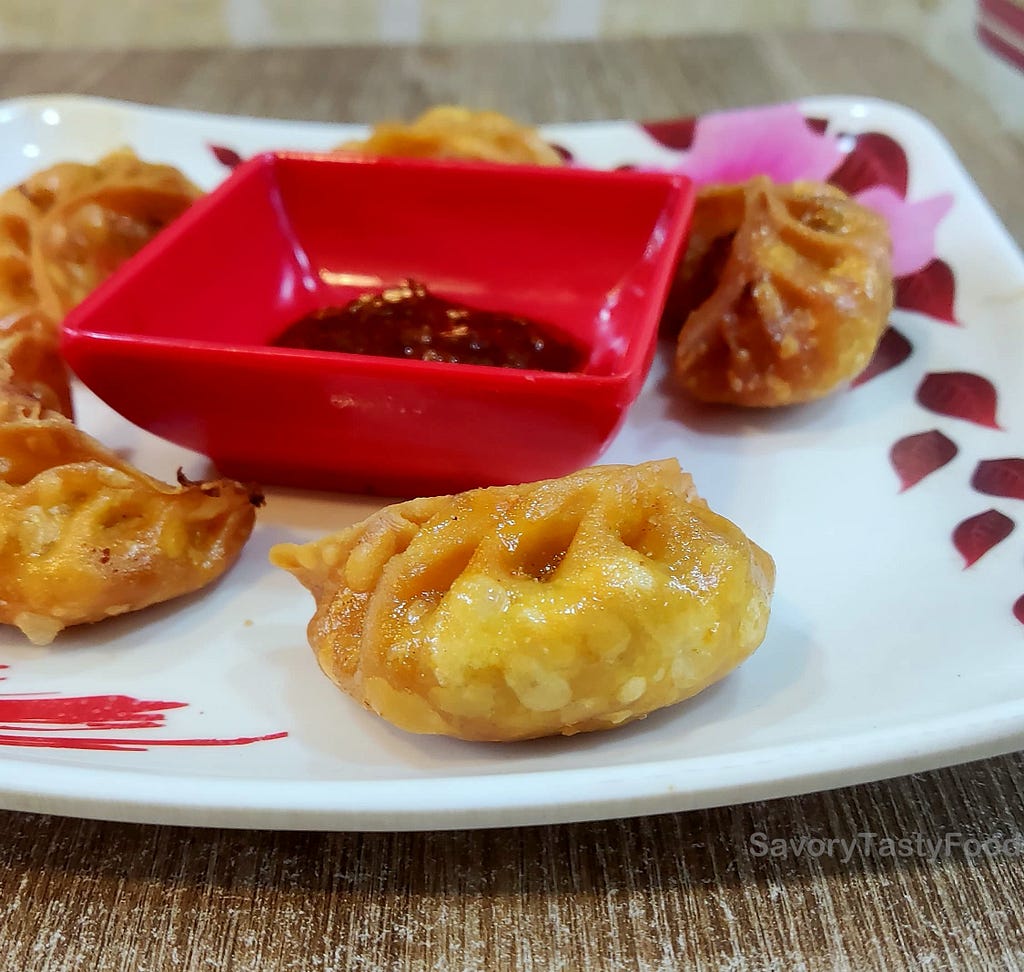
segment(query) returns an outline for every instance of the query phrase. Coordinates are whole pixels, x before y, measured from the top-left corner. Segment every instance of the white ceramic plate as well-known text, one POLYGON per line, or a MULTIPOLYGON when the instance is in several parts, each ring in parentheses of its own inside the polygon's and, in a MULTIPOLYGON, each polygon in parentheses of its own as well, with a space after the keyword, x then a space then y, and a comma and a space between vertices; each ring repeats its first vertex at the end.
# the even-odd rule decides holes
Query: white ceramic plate
MULTIPOLYGON (((0 628, 0 804, 8 808, 147 822, 309 829, 421 829, 545 823, 645 814, 780 796, 900 774, 1013 750, 1024 740, 1024 627, 1013 611, 1024 589, 1024 530, 1013 532, 968 568, 951 535, 960 522, 994 509, 965 532, 975 548, 1024 516, 1024 501, 971 487, 977 463, 1019 455, 1024 424, 1024 260, 939 134, 917 115, 887 103, 836 97, 805 102, 804 111, 844 133, 883 132, 902 146, 909 164, 909 200, 952 192, 955 205, 938 227, 936 251, 955 276, 955 326, 912 311, 894 311, 893 322, 914 349, 908 360, 854 389, 805 408, 749 415, 684 408, 664 384, 664 354, 605 460, 623 462, 678 455, 714 508, 736 521, 777 558, 778 587, 767 641, 740 670, 692 701, 614 732, 503 747, 405 735, 361 709, 321 676, 304 638, 312 602, 293 580, 267 564, 267 549, 276 541, 309 539, 353 521, 379 505, 370 499, 273 491, 240 563, 221 583, 197 596, 62 636, 51 648, 31 648, 14 629, 0 628), (997 392, 998 429, 923 406, 915 395, 926 373, 981 375, 997 392), (896 441, 924 432, 941 433, 959 449, 953 460, 902 493, 889 453, 896 441)), ((54 95, 0 104, 0 183, 9 184, 58 159, 90 160, 124 143, 151 159, 175 163, 207 188, 226 174, 210 143, 246 154, 269 147, 328 148, 361 130, 353 127, 229 118, 54 95)), ((679 156, 630 122, 552 126, 548 134, 586 164, 671 163, 679 156)), ((156 475, 204 474, 204 461, 136 430, 83 391, 79 397, 79 423, 156 475)), ((932 397, 978 419, 986 392, 976 381, 938 379, 932 397)), ((903 288, 904 301, 933 307, 943 274, 917 277, 903 288)), ((1001 464, 982 475, 981 488, 1019 491, 1015 463, 1001 464)), ((903 466, 940 448, 945 441, 934 434, 904 447, 903 466)))

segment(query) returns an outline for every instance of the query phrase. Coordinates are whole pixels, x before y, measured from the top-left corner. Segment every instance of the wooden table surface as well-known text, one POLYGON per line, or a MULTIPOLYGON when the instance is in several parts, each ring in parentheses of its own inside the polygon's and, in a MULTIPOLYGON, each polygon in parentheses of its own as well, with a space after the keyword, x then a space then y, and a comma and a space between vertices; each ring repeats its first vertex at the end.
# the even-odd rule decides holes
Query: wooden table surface
MULTIPOLYGON (((475 832, 387 834, 272 833, 114 824, 0 812, 0 970, 301 970, 416 968, 445 970, 728 969, 1006 968, 1024 966, 1024 760, 1017 754, 930 773, 804 797, 635 820, 475 832), (853 839, 862 834, 950 841, 936 859, 855 853, 846 864, 839 856, 759 857, 756 837, 853 839), (973 856, 957 843, 997 837, 1006 841, 1000 851, 973 856)), ((198 109, 309 119, 362 121, 412 113, 440 101, 493 106, 530 121, 674 117, 712 109, 816 94, 857 93, 898 100, 926 114, 943 131, 1019 242, 1024 240, 1024 144, 1003 132, 988 106, 907 43, 879 35, 775 34, 649 41, 457 48, 391 48, 14 53, 3 55, 0 97, 46 92, 79 92, 198 109)))

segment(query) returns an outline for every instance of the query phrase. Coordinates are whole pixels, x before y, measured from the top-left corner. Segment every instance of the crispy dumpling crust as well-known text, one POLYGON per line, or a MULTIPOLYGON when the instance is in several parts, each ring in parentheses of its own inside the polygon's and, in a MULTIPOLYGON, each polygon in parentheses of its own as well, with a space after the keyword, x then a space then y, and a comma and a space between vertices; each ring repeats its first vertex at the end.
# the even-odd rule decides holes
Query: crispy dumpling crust
POLYGON ((886 326, 893 299, 890 239, 885 221, 835 187, 807 181, 778 186, 763 176, 742 185, 711 186, 699 192, 689 244, 666 312, 666 322, 679 329, 674 368, 676 381, 697 400, 752 406, 782 406, 823 397, 865 368, 886 326))
POLYGON ((495 111, 474 111, 460 106, 442 105, 429 109, 411 123, 383 122, 375 125, 367 139, 347 142, 338 147, 343 151, 394 157, 461 159, 501 163, 533 164, 555 166, 563 164, 560 154, 533 129, 495 111))
POLYGON ((342 532, 307 545, 282 544, 271 549, 271 562, 293 573, 312 593, 317 605, 307 633, 322 669, 337 685, 374 711, 405 730, 477 740, 503 741, 612 728, 694 695, 732 670, 763 641, 774 579, 774 562, 732 523, 708 509, 674 459, 635 466, 597 466, 560 479, 415 500, 388 507, 342 532))
POLYGON ((38 400, 45 408, 58 411, 67 416, 72 415, 72 402, 67 370, 60 354, 58 330, 54 323, 39 311, 15 312, 0 321, 0 360, 9 366, 19 386, 38 400))
POLYGON ((251 531, 260 494, 231 481, 193 483, 183 479, 173 487, 144 474, 77 428, 61 413, 43 408, 39 401, 10 382, 11 369, 0 362, 0 623, 17 625, 34 644, 47 644, 64 628, 128 612, 196 590, 219 576, 236 558, 251 531))
POLYGON ((201 192, 174 167, 141 161, 131 150, 120 150, 104 157, 94 165, 59 162, 0 194, 0 359, 12 366, 15 381, 46 405, 71 416, 71 398, 66 369, 59 355, 59 325, 65 314, 194 201, 201 192))

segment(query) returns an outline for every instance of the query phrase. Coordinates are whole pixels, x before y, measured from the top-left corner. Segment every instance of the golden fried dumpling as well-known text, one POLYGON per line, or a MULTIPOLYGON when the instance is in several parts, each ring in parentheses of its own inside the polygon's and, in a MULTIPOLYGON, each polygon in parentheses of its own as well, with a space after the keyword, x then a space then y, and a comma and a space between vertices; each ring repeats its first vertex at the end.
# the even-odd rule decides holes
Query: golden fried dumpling
POLYGON ((54 321, 39 310, 39 299, 32 262, 32 227, 38 220, 39 212, 26 195, 16 187, 0 194, 0 361, 5 361, 13 370, 15 381, 40 399, 46 407, 58 409, 67 415, 71 415, 71 395, 66 368, 59 354, 59 331, 54 321))
POLYGON ((11 370, 0 361, 0 623, 16 625, 36 644, 47 644, 66 626, 91 622, 151 605, 196 590, 216 578, 233 562, 252 529, 255 507, 263 500, 258 494, 232 481, 193 483, 181 478, 178 486, 169 486, 144 474, 78 429, 63 415, 43 407, 38 400, 10 382, 11 370))
POLYGON ((0 362, 5 362, 10 367, 12 380, 22 389, 37 398, 44 407, 70 416, 72 412, 71 394, 66 367, 60 355, 58 330, 52 321, 39 312, 32 310, 13 313, 0 319, 0 362))
POLYGON ((44 179, 42 174, 27 182, 25 190, 43 213, 33 231, 33 264, 42 310, 58 319, 62 317, 195 201, 201 192, 173 166, 144 162, 127 149, 106 156, 90 168, 92 174, 83 174, 79 166, 66 164, 64 178, 44 179))
POLYGON ((384 156, 461 159, 503 163, 533 164, 555 166, 563 164, 561 156, 536 130, 495 111, 475 111, 459 106, 441 105, 429 109, 411 123, 383 122, 376 125, 367 139, 347 142, 339 146, 339 150, 384 156))
POLYGON ((893 299, 890 238, 885 220, 831 185, 807 182, 778 186, 763 176, 742 185, 713 186, 699 192, 690 239, 666 313, 667 323, 679 330, 674 370, 678 382, 694 399, 750 406, 779 406, 821 398, 865 368, 886 326, 893 299))
POLYGON ((732 523, 708 509, 674 459, 637 465, 594 467, 560 479, 415 500, 388 507, 340 533, 307 545, 281 544, 271 549, 271 562, 293 573, 315 596, 316 610, 307 632, 324 673, 357 700, 404 730, 478 740, 504 741, 611 728, 694 695, 732 670, 760 644, 765 633, 774 578, 774 562, 732 523))
POLYGON ((200 191, 173 167, 144 162, 128 150, 120 150, 91 165, 70 162, 54 165, 33 175, 20 184, 0 194, 0 359, 12 366, 15 382, 40 398, 44 405, 71 415, 71 398, 66 369, 59 355, 59 323, 66 313, 194 200, 200 191))

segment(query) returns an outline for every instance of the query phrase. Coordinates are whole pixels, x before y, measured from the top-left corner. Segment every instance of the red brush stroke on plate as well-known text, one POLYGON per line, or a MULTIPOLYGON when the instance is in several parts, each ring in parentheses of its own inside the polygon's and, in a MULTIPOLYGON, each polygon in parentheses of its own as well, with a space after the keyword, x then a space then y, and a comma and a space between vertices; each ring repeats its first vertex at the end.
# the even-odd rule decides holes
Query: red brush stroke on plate
POLYGON ((0 731, 16 730, 29 726, 108 730, 119 729, 153 728, 163 724, 164 718, 159 711, 184 707, 186 703, 142 700, 126 696, 112 695, 79 697, 34 697, 30 696, 0 697, 0 731))
POLYGON ((880 133, 870 132, 856 136, 854 147, 842 163, 830 177, 828 181, 851 195, 875 186, 887 186, 905 198, 908 184, 908 163, 903 149, 893 138, 880 133))
POLYGON ((227 738, 136 738, 120 736, 76 736, 55 734, 70 731, 118 731, 159 728, 164 725, 163 711, 186 707, 184 702, 145 700, 119 695, 69 696, 28 695, 0 696, 0 746, 113 751, 144 751, 152 747, 210 747, 243 745, 288 736, 285 731, 255 736, 227 738))
POLYGON ((236 151, 228 147, 210 143, 209 147, 218 162, 229 168, 233 169, 241 164, 243 160, 240 154, 236 151))
POLYGON ((0 746, 14 746, 28 748, 47 748, 94 751, 141 752, 154 747, 218 747, 244 745, 287 737, 287 732, 280 732, 252 737, 220 738, 156 739, 101 738, 0 734, 0 746))
POLYGON ((979 492, 990 495, 1024 500, 1024 458, 1008 458, 985 460, 978 463, 971 480, 971 486, 979 492))
POLYGON ((895 280, 895 307, 918 312, 950 324, 958 325, 954 310, 955 294, 955 278, 951 268, 945 261, 935 258, 920 271, 895 280))
POLYGON ((954 442, 937 429, 902 438, 893 445, 890 451, 890 460, 901 482, 901 492, 905 491, 950 462, 958 454, 958 448, 954 442))
POLYGON ((919 386, 916 395, 918 403, 933 412, 958 418, 992 429, 1001 429, 996 420, 996 413, 998 400, 995 388, 989 380, 977 374, 966 372, 927 373, 919 386))
POLYGON ((1023 624, 1024 624, 1024 595, 1021 595, 1014 604, 1013 609, 1013 613, 1017 620, 1023 624))
POLYGON ((899 331, 895 327, 889 326, 883 334, 871 360, 866 367, 851 383, 851 387, 856 387, 902 364, 912 353, 913 347, 909 340, 899 331))
POLYGON ((1011 534, 1015 527, 1014 521, 994 508, 964 520, 955 527, 952 536, 954 545, 965 561, 964 569, 969 568, 988 552, 1011 534))

